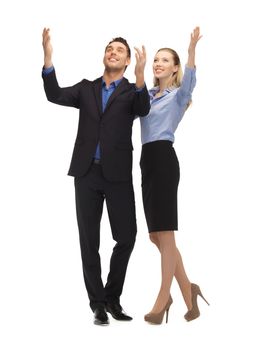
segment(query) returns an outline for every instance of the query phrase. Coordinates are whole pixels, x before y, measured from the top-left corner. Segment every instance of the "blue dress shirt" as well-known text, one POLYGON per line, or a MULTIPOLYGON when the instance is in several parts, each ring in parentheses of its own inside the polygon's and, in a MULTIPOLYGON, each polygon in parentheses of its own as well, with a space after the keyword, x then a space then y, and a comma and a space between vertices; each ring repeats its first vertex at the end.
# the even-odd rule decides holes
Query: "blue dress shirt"
MULTIPOLYGON (((102 89, 102 108, 103 112, 104 112, 107 103, 109 99, 112 94, 123 78, 120 79, 115 81, 114 81, 110 84, 108 88, 107 88, 104 80, 103 78, 102 89)), ((98 143, 95 154, 94 158, 96 159, 100 159, 101 157, 101 155, 100 144, 98 143)))

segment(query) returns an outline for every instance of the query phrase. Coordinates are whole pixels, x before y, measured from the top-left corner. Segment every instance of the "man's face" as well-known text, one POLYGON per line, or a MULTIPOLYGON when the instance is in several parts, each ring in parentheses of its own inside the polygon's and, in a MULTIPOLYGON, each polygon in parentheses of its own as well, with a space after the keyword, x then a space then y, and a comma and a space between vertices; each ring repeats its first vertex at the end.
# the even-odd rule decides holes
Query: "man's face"
POLYGON ((127 54, 127 49, 125 45, 123 43, 115 41, 111 43, 106 47, 103 62, 105 66, 106 70, 113 72, 125 71, 125 67, 129 65, 130 63, 130 59, 127 54))

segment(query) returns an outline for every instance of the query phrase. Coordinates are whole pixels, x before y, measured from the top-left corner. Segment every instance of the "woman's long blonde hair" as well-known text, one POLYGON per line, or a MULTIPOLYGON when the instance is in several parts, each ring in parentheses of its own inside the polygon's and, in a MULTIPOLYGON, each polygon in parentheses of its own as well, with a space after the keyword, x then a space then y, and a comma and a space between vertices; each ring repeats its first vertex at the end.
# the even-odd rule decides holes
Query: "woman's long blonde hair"
MULTIPOLYGON (((173 58, 174 64, 178 66, 178 70, 175 72, 173 74, 172 79, 173 77, 172 86, 179 87, 181 84, 182 79, 183 75, 180 59, 176 51, 170 48, 162 48, 158 50, 157 53, 161 51, 166 51, 171 53, 173 58)), ((158 79, 154 77, 153 84, 154 82, 154 87, 159 86, 159 79, 158 79)))

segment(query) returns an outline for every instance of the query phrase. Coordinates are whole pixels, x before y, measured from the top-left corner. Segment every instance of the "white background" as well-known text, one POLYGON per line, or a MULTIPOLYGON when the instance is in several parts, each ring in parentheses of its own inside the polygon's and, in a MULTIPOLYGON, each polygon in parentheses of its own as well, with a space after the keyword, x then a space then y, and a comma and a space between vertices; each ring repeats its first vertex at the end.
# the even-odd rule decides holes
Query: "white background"
MULTIPOLYGON (((1 213, 0 230, 0 349, 53 350, 99 348, 112 349, 146 348, 191 349, 252 348, 251 328, 249 319, 252 315, 252 192, 252 56, 252 14, 249 1, 163 1, 69 1, 12 1, 1 2, 0 16, 1 54, 1 116, 0 135, 1 171, 0 194, 1 213), (146 83, 151 88, 152 80, 152 59, 157 49, 166 46, 177 49, 182 61, 186 61, 190 33, 196 25, 200 26, 203 37, 197 46, 197 85, 193 94, 193 105, 187 112, 177 131, 175 146, 181 166, 181 179, 179 191, 179 230, 176 236, 191 281, 199 284, 211 307, 199 301, 201 317, 190 323, 185 322, 183 315, 187 311, 175 281, 172 287, 173 304, 170 312, 168 325, 152 326, 143 322, 143 316, 152 306, 159 288, 160 278, 160 264, 158 252, 149 241, 142 207, 139 162, 141 148, 139 120, 135 121, 133 132, 134 154, 134 183, 136 198, 138 232, 136 245, 131 258, 121 302, 126 311, 135 318, 131 323, 120 323, 111 319, 111 326, 104 328, 94 326, 83 281, 75 210, 73 178, 66 176, 77 129, 78 111, 48 103, 44 94, 41 73, 43 58, 41 35, 44 26, 50 27, 54 52, 53 60, 61 87, 71 85, 85 78, 94 79, 103 74, 102 58, 105 46, 112 37, 124 36, 132 47, 145 44, 147 50, 146 83)), ((101 234, 101 253, 104 279, 107 275, 110 254, 113 244, 105 206, 101 234)), ((134 82, 135 55, 126 73, 128 79, 134 82)))

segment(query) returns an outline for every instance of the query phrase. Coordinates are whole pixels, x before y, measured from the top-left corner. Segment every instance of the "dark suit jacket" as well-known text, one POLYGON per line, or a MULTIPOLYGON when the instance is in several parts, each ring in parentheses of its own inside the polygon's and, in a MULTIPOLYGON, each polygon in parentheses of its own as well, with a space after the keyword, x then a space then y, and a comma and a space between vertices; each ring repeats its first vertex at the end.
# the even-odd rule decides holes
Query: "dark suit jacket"
POLYGON ((64 88, 60 88, 54 71, 46 75, 42 75, 47 99, 51 102, 61 105, 75 107, 79 109, 79 121, 78 130, 69 171, 68 175, 79 177, 86 174, 91 164, 99 141, 101 149, 101 164, 104 176, 110 181, 126 181, 131 179, 132 173, 132 152, 133 148, 131 139, 132 133, 132 126, 135 115, 144 116, 148 114, 150 107, 150 99, 146 87, 140 92, 136 92, 135 84, 130 84, 127 79, 123 79, 110 97, 108 101, 104 112, 102 112, 102 76, 94 81, 89 81, 85 79, 73 86, 64 88))

